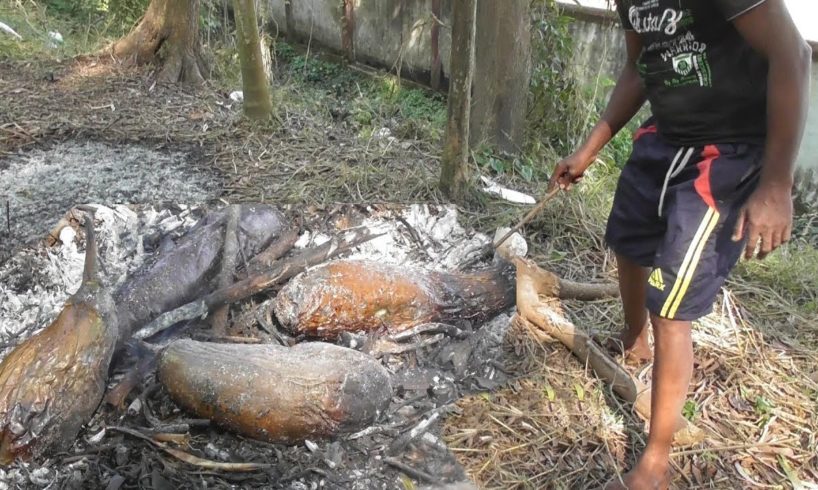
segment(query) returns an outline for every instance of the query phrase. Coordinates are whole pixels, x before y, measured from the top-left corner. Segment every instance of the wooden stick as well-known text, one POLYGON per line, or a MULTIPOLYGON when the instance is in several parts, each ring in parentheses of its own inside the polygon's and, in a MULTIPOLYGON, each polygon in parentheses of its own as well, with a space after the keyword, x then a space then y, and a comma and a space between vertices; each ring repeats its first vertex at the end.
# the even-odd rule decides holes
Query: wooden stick
MULTIPOLYGON (((529 260, 518 258, 514 260, 517 267, 517 297, 518 319, 531 324, 563 343, 584 364, 590 365, 599 377, 611 384, 613 391, 627 401, 633 403, 635 411, 647 421, 650 420, 651 409, 649 388, 631 375, 596 344, 588 334, 572 323, 563 315, 559 301, 560 280, 556 275, 541 269, 529 260)), ((705 435, 703 431, 690 423, 679 414, 677 423, 679 427, 674 437, 676 443, 684 445, 694 444, 702 441, 705 435)))
POLYGON ((440 481, 429 473, 417 469, 394 458, 388 457, 383 459, 384 463, 397 469, 403 472, 410 477, 428 483, 436 484, 440 481))
POLYGON ((159 441, 136 430, 120 426, 110 426, 106 429, 123 433, 150 443, 160 449, 183 462, 209 470, 231 472, 249 472, 261 470, 271 467, 271 464, 249 463, 228 463, 212 461, 195 456, 186 452, 168 447, 165 443, 159 441))
POLYGON ((247 274, 248 276, 262 272, 272 267, 274 263, 292 249, 298 239, 299 234, 297 228, 292 228, 284 233, 264 250, 251 259, 247 267, 247 274))
POLYGON ((505 235, 498 241, 493 244, 494 248, 496 249, 515 233, 528 223, 540 212, 544 209, 545 205, 555 197, 559 193, 560 189, 558 186, 553 186, 542 200, 532 209, 505 235))
MULTIPOLYGON (((227 214, 227 221, 225 226, 218 285, 219 288, 226 288, 233 284, 235 272, 239 254, 238 245, 238 224, 240 212, 240 207, 236 205, 228 207, 227 214)), ((229 312, 229 305, 220 305, 213 313, 210 318, 211 330, 214 336, 223 336, 227 334, 227 327, 229 312)))

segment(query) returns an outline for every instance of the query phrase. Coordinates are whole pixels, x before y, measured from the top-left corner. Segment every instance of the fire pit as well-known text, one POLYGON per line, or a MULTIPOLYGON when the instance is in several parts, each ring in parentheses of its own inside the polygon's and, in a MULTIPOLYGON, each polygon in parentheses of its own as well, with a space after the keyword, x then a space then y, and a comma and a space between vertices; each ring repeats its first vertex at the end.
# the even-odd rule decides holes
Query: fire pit
MULTIPOLYGON (((155 376, 149 362, 134 391, 120 389, 150 351, 166 347, 179 351, 177 339, 194 338, 183 342, 225 347, 210 356, 231 355, 235 374, 252 362, 240 354, 283 344, 282 350, 314 342, 314 335, 283 328, 278 322, 277 291, 311 279, 327 266, 321 264, 292 280, 230 304, 225 330, 216 332, 208 320, 195 317, 146 333, 141 323, 132 333, 147 340, 147 344, 131 344, 130 355, 115 354, 108 393, 124 393, 122 407, 103 402, 69 450, 31 463, 17 463, 0 473, 0 480, 14 485, 127 488, 147 483, 155 488, 207 487, 322 488, 414 488, 409 480, 434 487, 459 482, 465 486, 465 475, 439 436, 439 424, 464 394, 496 389, 507 377, 504 368, 510 354, 503 341, 512 315, 513 281, 486 281, 511 287, 510 304, 499 299, 485 315, 472 315, 459 301, 481 294, 472 279, 500 267, 486 250, 490 237, 460 227, 454 207, 339 205, 329 209, 283 210, 291 222, 301 223, 299 234, 292 236, 293 250, 278 261, 262 265, 238 253, 238 279, 309 254, 311 250, 332 251, 338 234, 363 233, 367 239, 349 248, 343 258, 330 258, 332 264, 405 272, 411 287, 432 288, 433 314, 414 323, 390 323, 392 317, 376 307, 372 315, 383 322, 363 333, 351 328, 317 337, 370 360, 389 375, 386 405, 365 426, 324 435, 297 437, 285 442, 255 434, 236 435, 237 425, 174 402, 180 398, 164 376, 155 376)), ((85 247, 83 234, 74 228, 69 215, 50 235, 50 242, 21 250, 0 268, 0 327, 3 355, 53 321, 68 296, 80 286, 85 247)), ((156 256, 174 249, 212 210, 199 206, 134 206, 96 207, 96 226, 103 280, 110 291, 122 291, 137 270, 156 265, 156 256)), ((246 399, 233 405, 242 409, 253 405, 246 399)), ((225 284, 209 276, 213 290, 225 284)), ((187 361, 188 365, 208 356, 196 354, 187 361)), ((162 357, 160 374, 169 368, 162 357)), ((153 315, 148 324, 162 323, 153 315)), ((251 397, 255 386, 242 393, 251 397)), ((204 235, 209 240, 222 235, 204 235)))

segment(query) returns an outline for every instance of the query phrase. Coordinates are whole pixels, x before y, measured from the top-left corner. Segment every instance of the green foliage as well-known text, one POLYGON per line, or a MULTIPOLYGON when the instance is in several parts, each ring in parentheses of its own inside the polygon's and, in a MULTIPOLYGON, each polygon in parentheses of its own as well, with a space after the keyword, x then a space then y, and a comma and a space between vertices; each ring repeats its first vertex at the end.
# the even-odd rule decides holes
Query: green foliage
POLYGON ((291 60, 290 67, 294 75, 298 76, 302 81, 311 83, 324 82, 329 82, 333 88, 337 88, 341 82, 346 82, 349 75, 351 75, 348 70, 343 70, 339 64, 327 62, 313 57, 308 59, 306 56, 297 56, 291 60))
POLYGON ((761 395, 759 395, 754 398, 753 406, 756 413, 759 417, 759 426, 763 426, 767 424, 773 414, 773 407, 772 403, 768 399, 761 395))
MULTIPOLYGON (((760 285, 777 293, 791 304, 797 306, 803 315, 812 316, 818 314, 818 249, 807 243, 795 241, 773 253, 764 260, 755 260, 745 261, 739 264, 736 273, 751 283, 760 285)), ((763 309, 767 307, 763 305, 758 306, 763 309)))
POLYGON ((632 147, 633 131, 628 127, 624 127, 606 146, 602 152, 602 158, 606 158, 612 162, 620 168, 624 167, 630 155, 632 147))
POLYGON ((42 3, 48 8, 59 14, 81 21, 94 17, 105 15, 112 17, 119 23, 124 24, 133 23, 142 15, 149 4, 149 0, 47 0, 42 3))
POLYGON ((312 54, 308 57, 287 43, 276 42, 275 55, 284 79, 288 78, 319 93, 322 105, 336 115, 355 125, 362 136, 367 137, 383 127, 389 127, 398 139, 425 139, 438 140, 442 136, 446 121, 446 102, 443 96, 428 90, 405 86, 394 76, 371 77, 354 72, 342 64, 320 58, 312 54))
POLYGON ((296 51, 292 45, 285 42, 277 42, 275 46, 275 50, 277 58, 282 62, 288 63, 292 62, 294 58, 298 55, 296 51))
POLYGON ((0 0, 0 18, 14 29, 23 37, 22 41, 0 34, 0 58, 34 60, 61 58, 92 52, 98 49, 127 32, 133 24, 144 12, 149 0, 52 0, 36 1, 0 0), (63 43, 53 43, 47 34, 52 31, 59 32, 63 38, 63 43))
POLYGON ((96 13, 107 8, 107 1, 93 0, 48 0, 44 2, 46 7, 52 9, 55 13, 71 16, 87 15, 89 13, 96 13))
POLYGON ((445 126, 447 114, 445 100, 440 94, 417 88, 408 88, 398 84, 396 78, 386 77, 379 83, 373 85, 374 105, 366 104, 370 107, 377 107, 381 117, 400 116, 401 124, 396 130, 396 136, 400 138, 427 138, 436 139, 440 137, 445 126))
POLYGON ((481 168, 495 174, 500 175, 512 176, 521 178, 526 182, 532 182, 548 178, 547 168, 539 165, 539 161, 533 160, 527 153, 519 156, 503 156, 495 154, 488 148, 481 148, 473 152, 475 163, 481 168))
POLYGON ((699 414, 699 409, 695 401, 691 400, 687 400, 684 405, 682 410, 682 414, 687 421, 691 421, 699 414))
POLYGON ((584 132, 587 116, 580 88, 571 73, 573 44, 569 29, 572 19, 562 13, 554 0, 534 0, 532 7, 533 14, 532 35, 532 63, 528 123, 530 139, 544 139, 559 153, 566 154, 571 152, 584 132))
POLYGON ((112 15, 125 26, 135 24, 142 16, 145 12, 150 2, 149 0, 109 0, 108 12, 112 15))

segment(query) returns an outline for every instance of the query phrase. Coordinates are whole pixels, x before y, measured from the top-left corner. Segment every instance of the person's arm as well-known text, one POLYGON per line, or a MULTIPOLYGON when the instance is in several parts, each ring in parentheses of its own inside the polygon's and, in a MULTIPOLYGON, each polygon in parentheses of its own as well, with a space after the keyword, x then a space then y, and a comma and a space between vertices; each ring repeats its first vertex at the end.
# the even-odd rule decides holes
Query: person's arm
POLYGON ((747 237, 745 256, 751 259, 760 241, 758 257, 763 258, 773 250, 790 239, 793 213, 792 196, 794 165, 804 129, 808 105, 811 49, 800 35, 782 0, 767 0, 732 20, 738 31, 755 50, 767 59, 769 68, 767 85, 767 136, 759 185, 742 211, 734 233, 734 240, 739 241, 747 237))
POLYGON ((644 104, 646 98, 644 86, 636 66, 642 50, 642 43, 637 33, 631 30, 625 30, 625 37, 627 52, 627 61, 617 81, 606 108, 599 121, 594 127, 582 145, 571 155, 558 163, 551 178, 551 185, 558 183, 562 189, 566 189, 581 178, 585 170, 595 161, 600 150, 628 123, 644 104))

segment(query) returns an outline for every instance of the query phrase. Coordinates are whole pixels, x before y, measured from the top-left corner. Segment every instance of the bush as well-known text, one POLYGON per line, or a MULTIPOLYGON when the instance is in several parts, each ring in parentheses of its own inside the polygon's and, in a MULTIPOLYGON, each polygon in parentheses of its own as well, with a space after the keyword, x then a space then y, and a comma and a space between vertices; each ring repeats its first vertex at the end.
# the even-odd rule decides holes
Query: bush
POLYGON ((570 66, 573 54, 573 43, 569 30, 572 19, 563 14, 554 0, 534 0, 532 7, 533 16, 532 33, 532 64, 528 120, 529 140, 545 139, 552 148, 563 155, 571 152, 584 132, 587 118, 581 88, 571 74, 570 66))
POLYGON ((92 16, 108 15, 113 17, 118 21, 122 23, 133 23, 142 15, 147 7, 149 0, 45 0, 44 5, 55 12, 64 15, 84 20, 92 16))

